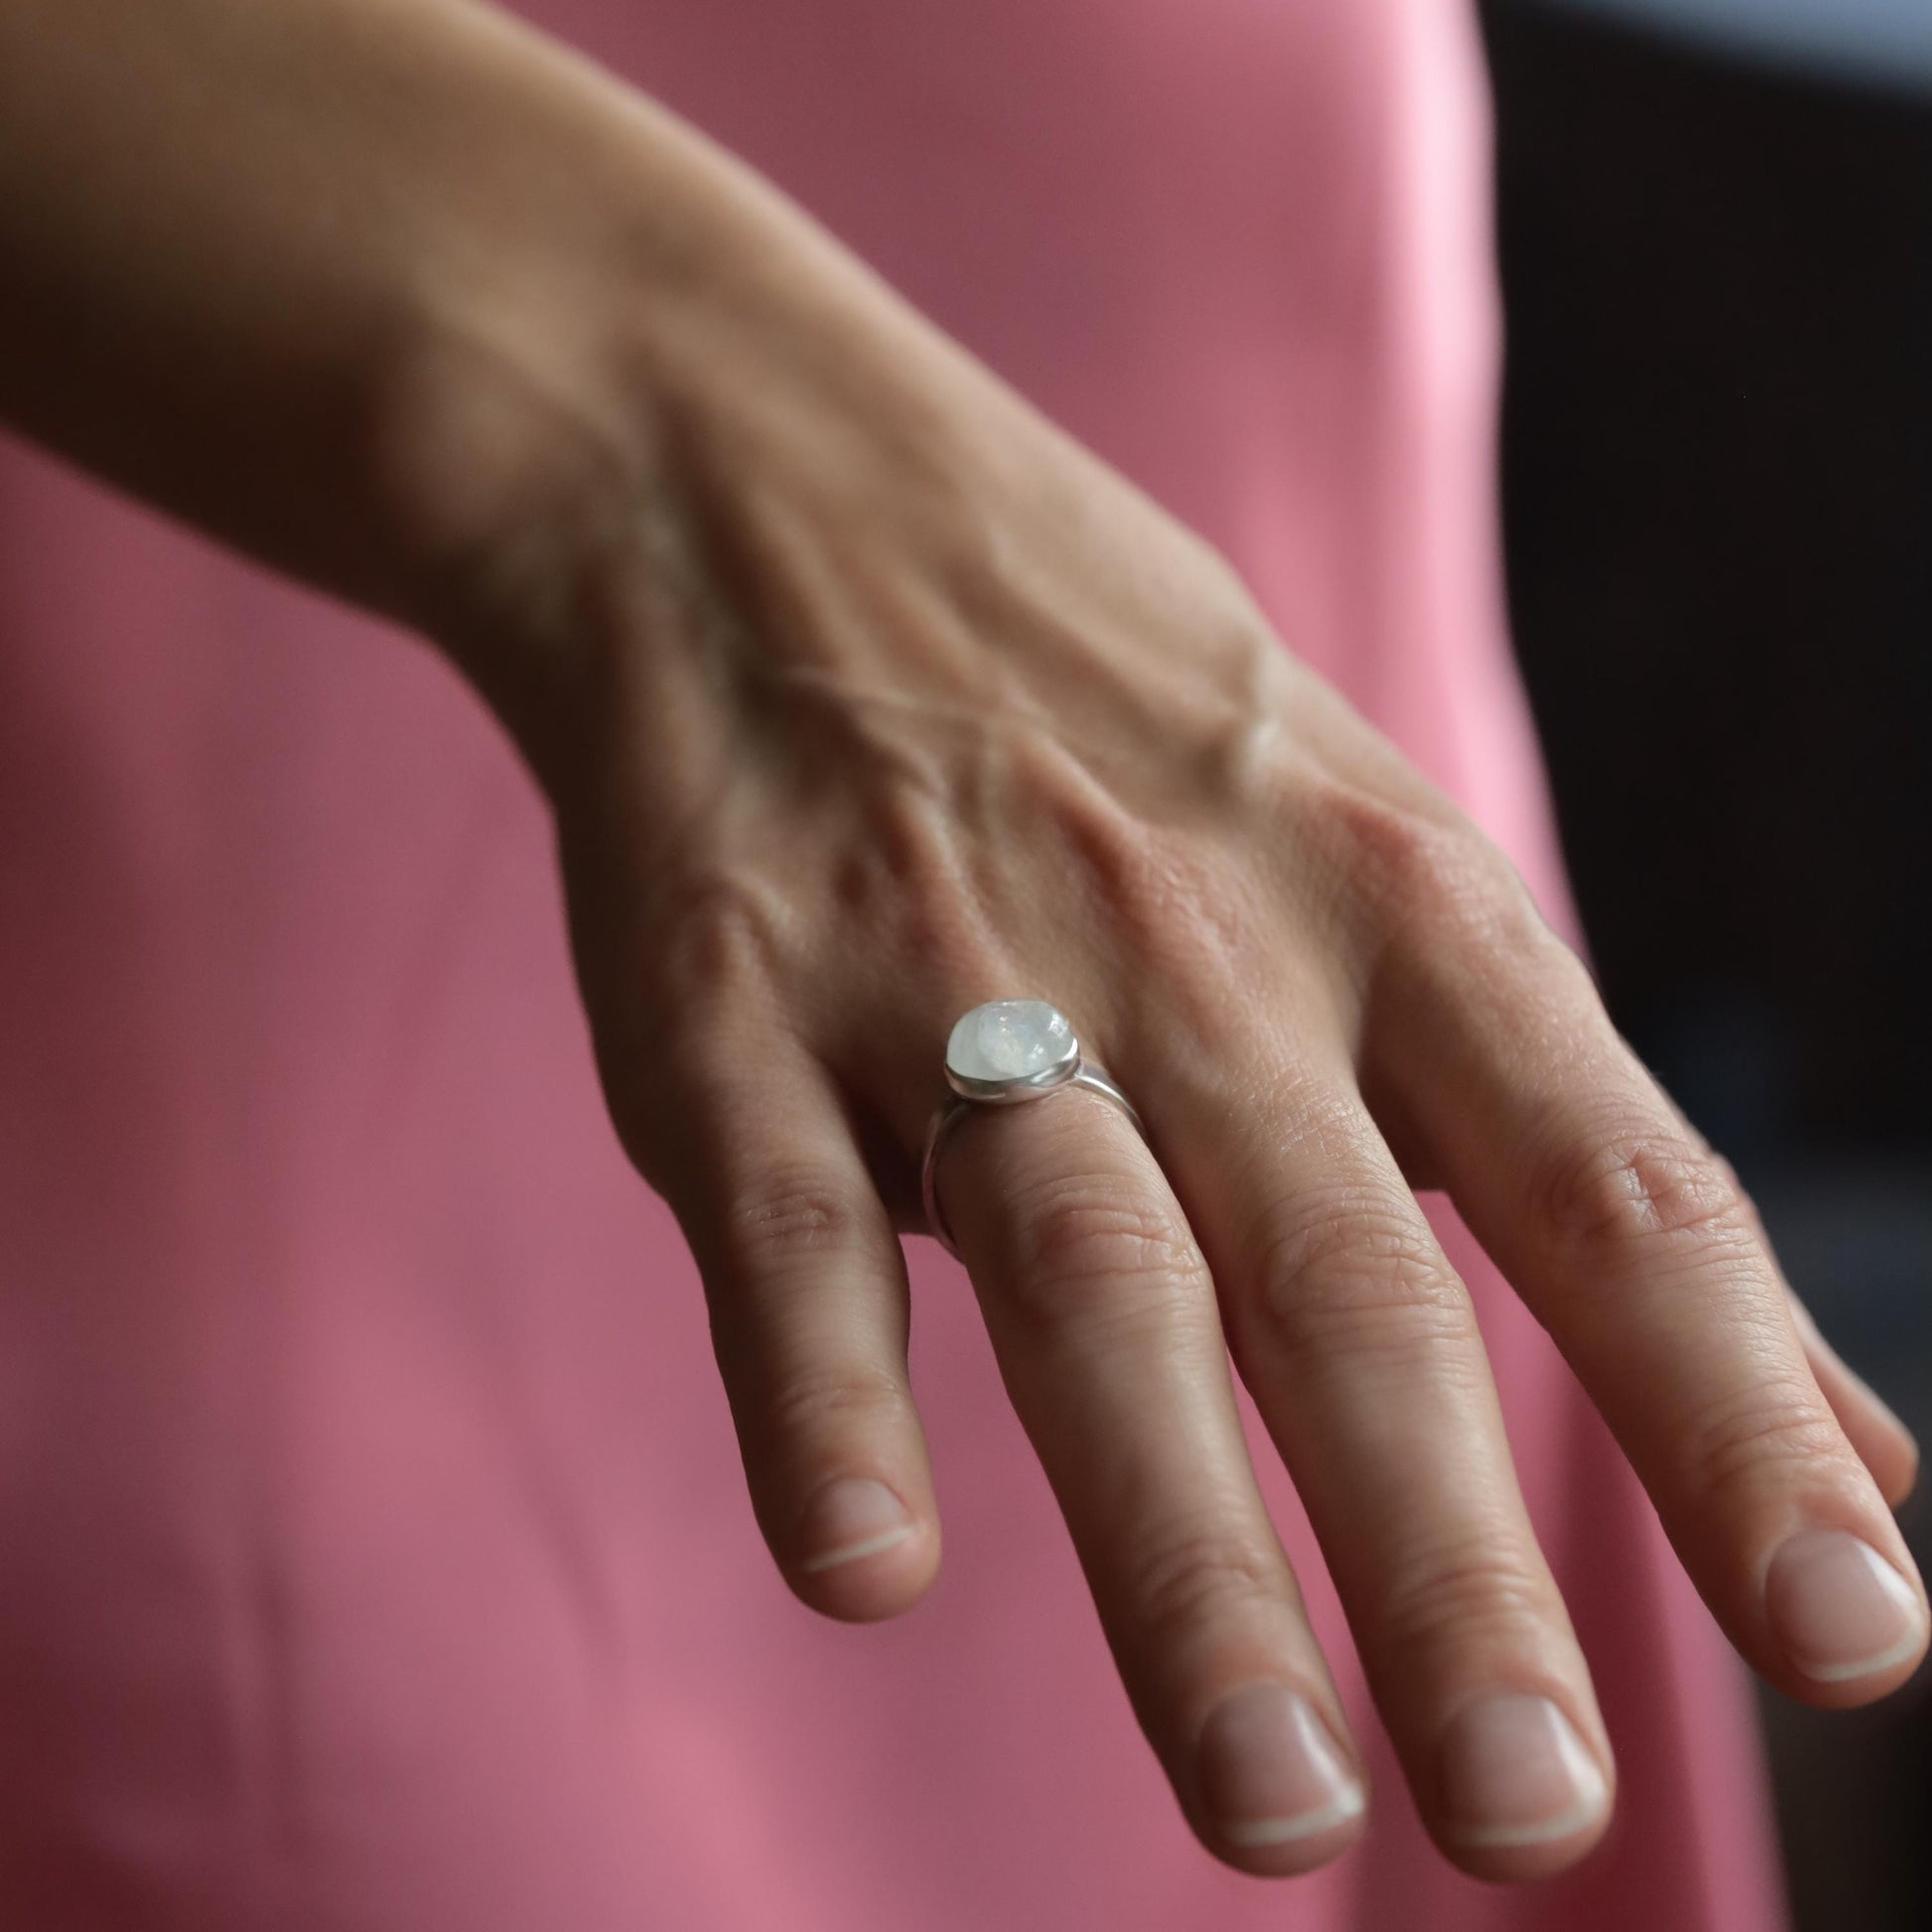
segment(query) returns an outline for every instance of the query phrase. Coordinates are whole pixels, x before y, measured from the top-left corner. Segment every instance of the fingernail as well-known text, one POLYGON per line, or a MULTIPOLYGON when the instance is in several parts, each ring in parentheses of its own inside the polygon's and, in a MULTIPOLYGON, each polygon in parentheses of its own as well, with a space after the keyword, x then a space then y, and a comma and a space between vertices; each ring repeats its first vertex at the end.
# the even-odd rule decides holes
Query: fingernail
POLYGON ((1846 1682, 1884 1670, 1912 1655, 1925 1638, 1925 1613, 1908 1581, 1872 1548, 1848 1532, 1808 1529, 1789 1538, 1774 1555, 1766 1577, 1766 1606, 1773 1633, 1796 1668, 1817 1683, 1846 1682))
POLYGON ((1326 1727, 1306 1699, 1278 1684, 1256 1683, 1234 1692, 1215 1708, 1203 1726, 1197 1749, 1203 1802, 1224 1841, 1238 1847, 1270 1846, 1311 1838, 1361 1815, 1365 1795, 1326 1727))
POLYGON ((829 1483, 815 1495, 807 1509, 802 1538, 804 1547, 816 1551, 799 1565, 807 1573, 823 1571, 885 1551, 911 1536, 914 1526, 902 1502, 886 1484, 869 1477, 841 1477, 829 1483))
POLYGON ((1490 1696, 1464 1710, 1453 1722, 1445 1740, 1443 1764, 1447 1835, 1472 1849, 1533 1846, 1568 1838, 1595 1822, 1605 1807, 1608 1792, 1602 1771, 1565 1715, 1548 1699, 1525 1693, 1490 1696))

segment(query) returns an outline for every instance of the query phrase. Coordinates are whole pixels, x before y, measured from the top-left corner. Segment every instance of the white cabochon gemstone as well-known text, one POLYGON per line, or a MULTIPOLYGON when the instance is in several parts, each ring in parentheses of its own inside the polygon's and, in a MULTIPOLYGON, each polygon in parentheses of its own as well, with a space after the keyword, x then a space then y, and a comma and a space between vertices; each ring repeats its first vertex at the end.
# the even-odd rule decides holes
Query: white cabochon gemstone
POLYGON ((1050 1003, 1035 1000, 1005 1000, 982 1005, 963 1016, 952 1031, 945 1053, 949 1069, 963 1078, 981 1082, 998 1082, 1028 1078, 1070 1061, 1078 1049, 1069 1022, 1050 1003))

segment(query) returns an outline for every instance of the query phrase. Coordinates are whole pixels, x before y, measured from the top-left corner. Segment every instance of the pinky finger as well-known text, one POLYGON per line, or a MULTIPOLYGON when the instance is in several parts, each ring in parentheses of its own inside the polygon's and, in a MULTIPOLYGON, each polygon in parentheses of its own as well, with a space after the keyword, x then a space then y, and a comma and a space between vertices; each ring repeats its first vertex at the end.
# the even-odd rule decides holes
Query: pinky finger
POLYGON ((1845 1363, 1822 1334, 1805 1307, 1794 1293, 1790 1297, 1791 1312, 1813 1372, 1834 1414, 1888 1504, 1895 1509, 1910 1493, 1916 1481, 1919 1458, 1918 1443, 1908 1428, 1866 1383, 1845 1363))
POLYGON ((789 1587, 815 1610, 853 1621, 896 1615, 918 1599, 936 1573, 940 1542, 927 1453, 907 1375, 908 1297, 902 1254, 827 1072, 796 1040, 771 1035, 750 1043, 736 1026, 712 1048, 692 1046, 681 1183, 668 1190, 704 1281, 714 1347, 734 1417, 757 1520, 789 1587))
MULTIPOLYGON (((1888 1505, 1895 1510, 1910 1493, 1916 1480, 1920 1452, 1914 1435, 1868 1384, 1850 1367, 1824 1337, 1801 1299, 1786 1285, 1787 1303, 1808 1363, 1835 1418, 1888 1505)), ((1661 1099, 1688 1139, 1698 1146, 1731 1186, 1747 1220, 1767 1252, 1776 1259, 1764 1219, 1731 1163, 1711 1144, 1671 1097, 1660 1092, 1661 1099)))

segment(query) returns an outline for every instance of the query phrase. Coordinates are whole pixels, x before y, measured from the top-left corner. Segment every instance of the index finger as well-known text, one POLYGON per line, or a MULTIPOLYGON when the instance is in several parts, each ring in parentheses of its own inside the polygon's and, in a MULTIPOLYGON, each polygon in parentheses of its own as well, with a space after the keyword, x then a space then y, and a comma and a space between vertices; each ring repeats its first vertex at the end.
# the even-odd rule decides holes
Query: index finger
POLYGON ((1863 1703, 1902 1683, 1925 1651, 1928 1619, 1922 1584, 1888 1508, 1812 1373, 1779 1270, 1733 1178, 1689 1130, 1610 1024, 1581 963, 1531 912, 1444 933, 1442 921, 1423 921, 1391 973, 1368 1049, 1379 1089, 1415 1132, 1471 1227, 1568 1357, 1637 1469, 1688 1572, 1745 1659, 1782 1689, 1815 1704, 1863 1703))

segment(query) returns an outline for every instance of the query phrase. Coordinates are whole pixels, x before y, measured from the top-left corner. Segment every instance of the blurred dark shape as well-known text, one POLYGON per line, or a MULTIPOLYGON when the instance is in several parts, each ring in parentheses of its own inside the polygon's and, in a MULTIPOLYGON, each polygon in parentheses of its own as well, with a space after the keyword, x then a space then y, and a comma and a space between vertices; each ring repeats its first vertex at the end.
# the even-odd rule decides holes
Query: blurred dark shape
MULTIPOLYGON (((1511 601, 1520 658, 1548 751, 1567 850, 1604 995, 1624 1032, 1751 1186, 1795 1285, 1859 1370, 1932 1443, 1932 92, 1807 75, 1575 11, 1493 0, 1484 9, 1497 92, 1500 234, 1509 336, 1502 469, 1511 601)), ((1767 1693, 1765 1712, 1798 1925, 1872 1932, 1932 1925, 1932 1689, 1921 1682, 1874 1712, 1825 1719, 1767 1693)), ((1904 1517, 1921 1564, 1932 1569, 1932 1519, 1922 1487, 1904 1517)))

